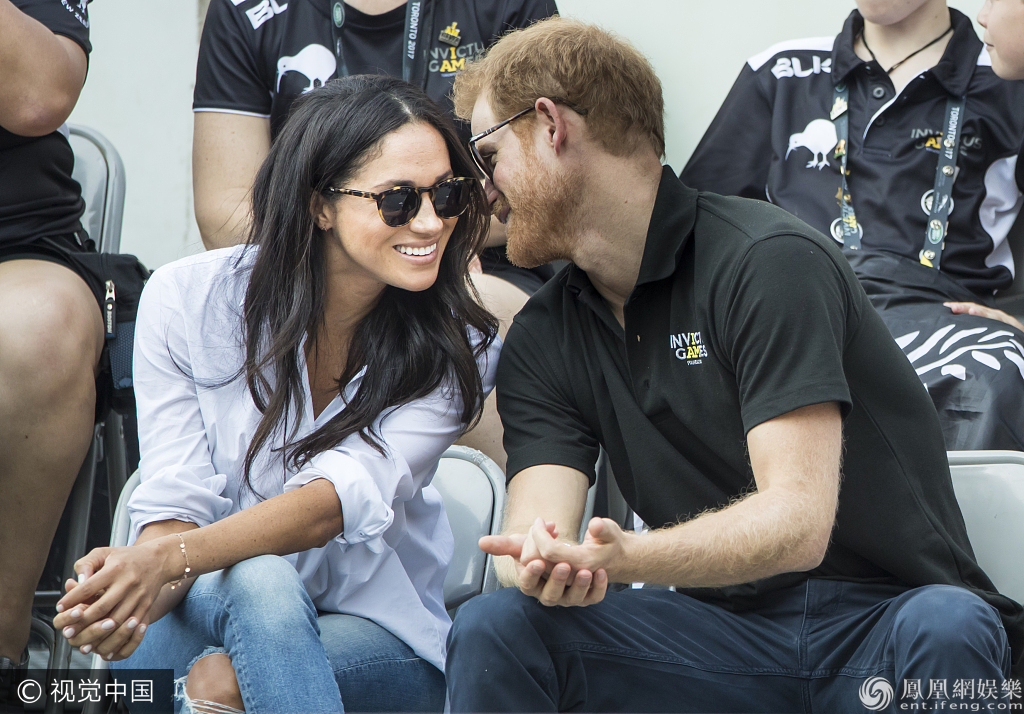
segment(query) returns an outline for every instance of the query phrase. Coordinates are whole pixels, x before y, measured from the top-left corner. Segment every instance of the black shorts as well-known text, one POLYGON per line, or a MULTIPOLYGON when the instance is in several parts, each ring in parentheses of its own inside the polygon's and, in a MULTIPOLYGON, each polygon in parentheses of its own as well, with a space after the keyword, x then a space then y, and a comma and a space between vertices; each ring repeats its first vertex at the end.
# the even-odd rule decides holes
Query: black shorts
POLYGON ((74 234, 35 238, 31 242, 9 246, 0 246, 0 262, 22 259, 44 260, 62 265, 79 275, 86 283, 96 298, 98 306, 102 311, 104 296, 104 287, 102 282, 78 256, 95 252, 92 241, 87 239, 83 242, 74 234))

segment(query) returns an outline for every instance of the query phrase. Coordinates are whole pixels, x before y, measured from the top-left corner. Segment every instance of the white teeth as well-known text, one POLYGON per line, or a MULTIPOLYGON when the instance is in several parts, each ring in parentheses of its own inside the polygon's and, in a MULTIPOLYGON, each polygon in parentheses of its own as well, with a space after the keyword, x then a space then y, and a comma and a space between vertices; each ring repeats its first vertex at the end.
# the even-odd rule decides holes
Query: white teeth
POLYGON ((429 246, 419 248, 415 248, 404 246, 397 246, 396 249, 403 254, 417 256, 423 256, 431 254, 436 250, 437 244, 433 244, 429 246))

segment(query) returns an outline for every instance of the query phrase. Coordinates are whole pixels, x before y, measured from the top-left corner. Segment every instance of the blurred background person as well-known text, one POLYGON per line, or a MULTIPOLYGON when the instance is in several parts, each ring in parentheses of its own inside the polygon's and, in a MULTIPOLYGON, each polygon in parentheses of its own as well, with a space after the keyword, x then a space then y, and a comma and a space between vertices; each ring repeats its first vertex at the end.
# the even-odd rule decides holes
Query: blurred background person
POLYGON ((993 307, 992 296, 1012 284, 1014 267, 1007 236, 1023 202, 1012 173, 1024 131, 1024 83, 1000 81, 968 17, 939 0, 859 0, 839 35, 784 42, 750 58, 680 177, 686 184, 701 190, 770 200, 841 243, 869 297, 928 390, 938 411, 947 450, 994 449, 1024 450, 1024 330, 1015 318, 993 307))
POLYGON ((104 337, 98 298, 102 289, 76 259, 93 247, 80 222, 84 207, 80 187, 71 177, 74 161, 65 123, 76 103, 86 77, 90 45, 87 0, 0 0, 0 299, 6 307, 0 312, 0 593, 0 676, 8 680, 10 668, 26 661, 32 602, 61 513, 89 446, 96 413, 96 378, 104 337))

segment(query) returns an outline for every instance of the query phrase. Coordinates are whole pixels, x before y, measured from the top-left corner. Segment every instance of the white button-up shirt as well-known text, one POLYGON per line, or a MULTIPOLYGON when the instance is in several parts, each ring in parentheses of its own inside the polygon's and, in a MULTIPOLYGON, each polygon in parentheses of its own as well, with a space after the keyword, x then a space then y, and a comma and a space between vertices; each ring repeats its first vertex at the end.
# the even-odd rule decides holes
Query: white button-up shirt
MULTIPOLYGON (((299 487, 315 479, 327 479, 334 485, 343 510, 344 532, 326 546, 286 556, 299 573, 314 604, 322 611, 353 614, 372 620, 403 640, 421 657, 443 670, 449 619, 443 603, 443 583, 455 546, 440 494, 430 483, 443 452, 461 434, 461 401, 444 386, 428 396, 392 410, 376 420, 375 427, 387 450, 384 457, 356 434, 313 458, 299 471, 286 467, 281 452, 265 448, 251 470, 253 487, 265 499, 299 487)), ((249 271, 235 266, 240 247, 202 253, 162 267, 152 275, 142 295, 137 320, 133 372, 138 410, 142 482, 129 500, 133 542, 146 524, 171 519, 207 525, 258 502, 258 497, 243 487, 244 459, 260 417, 242 377, 224 384, 244 363, 241 314, 249 271)), ((306 366, 302 362, 305 408, 296 438, 310 434, 339 413, 365 376, 364 368, 314 420, 306 366)), ((501 342, 497 340, 479 359, 484 389, 491 391, 501 342)))

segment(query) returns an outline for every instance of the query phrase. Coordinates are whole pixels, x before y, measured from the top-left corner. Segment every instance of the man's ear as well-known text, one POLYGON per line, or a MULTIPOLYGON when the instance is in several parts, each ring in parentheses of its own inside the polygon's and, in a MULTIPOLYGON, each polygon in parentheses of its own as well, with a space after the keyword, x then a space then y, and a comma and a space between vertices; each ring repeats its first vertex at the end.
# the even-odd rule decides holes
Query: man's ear
POLYGON ((536 101, 535 108, 539 124, 544 133, 544 140, 554 151, 557 155, 561 155, 566 149, 570 127, 567 117, 568 109, 545 97, 541 97, 536 101))
POLYGON ((313 218, 314 225, 321 230, 325 231, 329 231, 333 224, 334 213, 329 204, 321 195, 314 193, 310 199, 310 212, 313 218))

